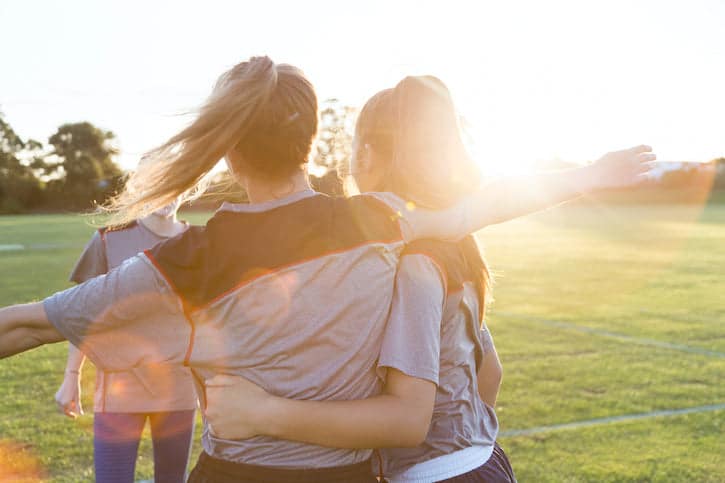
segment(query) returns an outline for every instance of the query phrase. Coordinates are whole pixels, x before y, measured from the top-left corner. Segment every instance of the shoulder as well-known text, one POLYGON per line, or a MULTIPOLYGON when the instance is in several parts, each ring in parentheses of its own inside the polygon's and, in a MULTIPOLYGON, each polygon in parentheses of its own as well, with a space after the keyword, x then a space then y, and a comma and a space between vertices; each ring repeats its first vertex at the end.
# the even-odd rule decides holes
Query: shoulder
POLYGON ((463 250, 459 242, 450 242, 432 239, 422 239, 413 241, 406 246, 402 254, 403 257, 416 254, 428 257, 438 268, 447 285, 448 291, 453 291, 461 289, 464 283, 471 278, 469 272, 470 270, 463 250))
POLYGON ((196 226, 190 225, 181 233, 158 243, 144 252, 148 257, 158 262, 179 264, 185 265, 194 263, 193 259, 198 257, 208 245, 207 238, 207 231, 205 226, 196 226))
POLYGON ((98 229, 97 233, 101 240, 105 241, 107 237, 112 236, 117 233, 119 233, 130 230, 137 229, 138 227, 138 221, 135 220, 123 225, 110 227, 106 226, 98 229))
POLYGON ((344 218, 352 225, 363 228, 375 238, 398 239, 403 239, 400 223, 402 215, 401 211, 403 203, 395 195, 388 193, 373 193, 353 196, 346 198, 336 198, 337 204, 342 209, 344 218))

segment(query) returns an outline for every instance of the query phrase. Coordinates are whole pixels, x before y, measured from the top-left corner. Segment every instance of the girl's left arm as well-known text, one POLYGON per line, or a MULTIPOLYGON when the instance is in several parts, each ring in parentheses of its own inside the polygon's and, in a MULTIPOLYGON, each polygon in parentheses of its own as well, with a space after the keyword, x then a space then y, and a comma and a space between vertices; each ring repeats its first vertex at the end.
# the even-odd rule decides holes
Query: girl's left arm
POLYGON ((652 168, 651 163, 656 157, 649 146, 642 145, 628 149, 607 153, 591 165, 554 172, 510 177, 486 184, 450 208, 438 211, 420 209, 390 194, 379 194, 399 215, 404 238, 408 241, 423 238, 435 238, 449 240, 456 240, 490 225, 510 220, 558 205, 586 194, 608 189, 615 189, 633 186, 641 182, 652 168))
POLYGON ((26 351, 44 344, 62 341, 64 338, 49 321, 42 303, 19 304, 0 309, 0 358, 5 358, 26 351))

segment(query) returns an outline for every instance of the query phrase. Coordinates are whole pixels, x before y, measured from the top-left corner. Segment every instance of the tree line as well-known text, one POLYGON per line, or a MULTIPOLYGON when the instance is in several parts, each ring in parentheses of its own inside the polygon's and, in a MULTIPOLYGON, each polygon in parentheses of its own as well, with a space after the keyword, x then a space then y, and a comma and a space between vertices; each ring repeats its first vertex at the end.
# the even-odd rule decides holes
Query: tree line
MULTIPOLYGON (((123 186, 124 172, 114 161, 118 153, 113 132, 102 129, 88 122, 62 124, 44 143, 31 139, 23 140, 0 112, 0 213, 18 213, 38 211, 84 211, 103 203, 123 186)), ((343 184, 341 180, 346 174, 344 167, 348 166, 351 153, 355 108, 343 105, 338 99, 327 99, 322 105, 320 116, 320 130, 310 169, 313 188, 332 195, 343 195, 343 184)), ((652 185, 658 190, 676 190, 683 187, 704 184, 715 189, 725 190, 725 157, 711 161, 716 174, 714 178, 694 166, 666 173, 652 185)), ((218 175, 212 184, 207 199, 194 203, 198 208, 210 208, 222 200, 241 201, 246 197, 236 189, 230 189, 229 178, 222 173, 218 175)))
MULTIPOLYGON (((84 211, 103 203, 122 187, 125 174, 115 161, 118 152, 114 133, 85 122, 63 124, 44 143, 31 139, 23 140, 0 111, 0 214, 48 211, 84 211)), ((336 99, 327 99, 321 107, 320 131, 313 159, 311 180, 315 188, 333 195, 342 194, 342 185, 338 172, 338 166, 345 164, 351 153, 353 108, 343 105, 336 99)), ((244 200, 244 194, 228 188, 229 184, 221 173, 211 185, 209 200, 195 203, 201 207, 216 203, 221 199, 244 200)))
POLYGON ((63 124, 50 136, 45 144, 32 139, 24 140, 16 133, 6 119, 0 113, 0 213, 15 213, 33 210, 51 209, 77 210, 87 208, 95 202, 101 202, 118 189, 123 178, 123 172, 114 161, 117 151, 113 144, 115 137, 113 133, 99 128, 87 122, 63 124))

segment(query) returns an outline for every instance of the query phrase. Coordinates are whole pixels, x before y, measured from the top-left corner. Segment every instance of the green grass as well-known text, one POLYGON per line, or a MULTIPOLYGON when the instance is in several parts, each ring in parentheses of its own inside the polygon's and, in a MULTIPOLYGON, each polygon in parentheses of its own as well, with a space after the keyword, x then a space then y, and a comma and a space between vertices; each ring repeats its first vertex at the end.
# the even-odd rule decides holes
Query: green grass
MULTIPOLYGON (((497 278, 494 301, 488 320, 504 365, 504 381, 498 407, 503 432, 622 415, 725 403, 725 252, 725 205, 660 205, 568 206, 485 230, 479 234, 497 278), (655 346, 658 341, 711 352, 710 355, 655 346)), ((570 482, 725 481, 725 410, 550 431, 533 435, 501 438, 521 482, 570 482)), ((90 415, 71 422, 56 413, 52 398, 62 377, 65 345, 57 343, 0 363, 0 476, 25 473, 44 481, 92 481, 92 439, 90 415)), ((0 217, 0 244, 64 244, 52 249, 0 252, 0 305, 36 299, 67 286, 66 276, 92 230, 79 216, 50 216, 0 217)), ((141 447, 137 478, 152 477, 151 451, 147 435, 141 447)), ((86 409, 91 410, 93 374, 85 371, 86 409)), ((204 215, 192 215, 192 221, 201 221, 204 215)))

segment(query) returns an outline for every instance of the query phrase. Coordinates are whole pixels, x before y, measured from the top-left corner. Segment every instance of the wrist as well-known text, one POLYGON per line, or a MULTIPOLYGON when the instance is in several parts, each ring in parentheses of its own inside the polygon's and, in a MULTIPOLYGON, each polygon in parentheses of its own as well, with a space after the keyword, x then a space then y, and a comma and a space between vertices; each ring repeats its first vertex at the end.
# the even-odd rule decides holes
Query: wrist
POLYGON ((277 438, 284 438, 284 425, 283 420, 285 399, 271 395, 261 406, 265 409, 259 413, 259 418, 256 425, 258 434, 277 438))
POLYGON ((601 176, 597 164, 595 163, 576 169, 576 174, 574 179, 575 183, 575 190, 582 194, 591 192, 601 188, 601 176))

